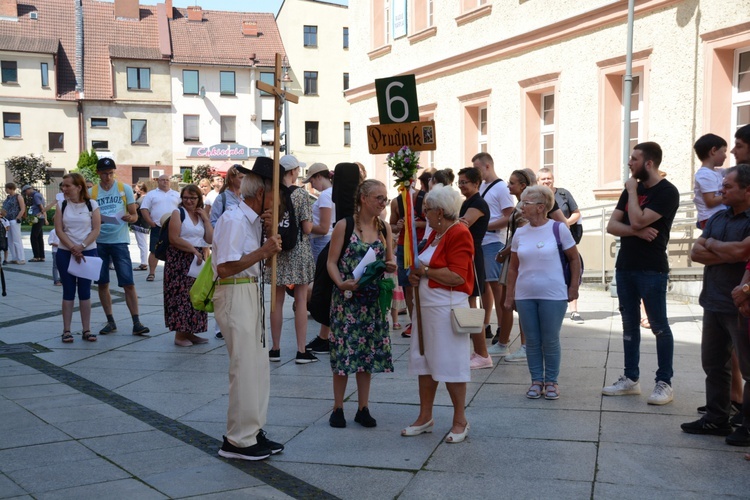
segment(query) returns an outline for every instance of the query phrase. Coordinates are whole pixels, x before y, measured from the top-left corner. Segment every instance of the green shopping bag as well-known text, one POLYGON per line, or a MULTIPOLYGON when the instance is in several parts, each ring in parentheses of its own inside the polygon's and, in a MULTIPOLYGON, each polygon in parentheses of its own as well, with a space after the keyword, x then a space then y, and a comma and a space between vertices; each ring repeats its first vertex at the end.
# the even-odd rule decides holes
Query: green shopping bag
POLYGON ((196 310, 208 312, 214 312, 214 306, 212 301, 216 283, 213 276, 213 271, 211 263, 211 257, 210 254, 190 290, 190 296, 192 305, 196 310))

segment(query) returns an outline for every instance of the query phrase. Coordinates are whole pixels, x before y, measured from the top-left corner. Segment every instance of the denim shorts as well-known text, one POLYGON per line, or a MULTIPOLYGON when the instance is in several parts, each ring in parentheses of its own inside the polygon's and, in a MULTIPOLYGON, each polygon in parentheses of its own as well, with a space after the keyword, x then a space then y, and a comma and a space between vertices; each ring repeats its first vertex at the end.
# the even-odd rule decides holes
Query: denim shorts
POLYGON ((160 226, 155 226, 150 229, 149 252, 153 252, 159 239, 161 228, 160 226))
POLYGON ((482 245, 483 255, 484 253, 485 275, 485 282, 498 282, 502 269, 502 263, 497 262, 495 259, 496 255, 505 248, 505 244, 498 242, 486 245, 482 245))
POLYGON ((99 257, 103 259, 102 266, 99 280, 95 283, 100 284, 108 284, 110 281, 110 274, 109 263, 113 262, 118 281, 118 286, 121 287, 129 286, 134 284, 132 265, 129 250, 129 245, 126 243, 117 243, 113 244, 97 243, 97 249, 99 257))

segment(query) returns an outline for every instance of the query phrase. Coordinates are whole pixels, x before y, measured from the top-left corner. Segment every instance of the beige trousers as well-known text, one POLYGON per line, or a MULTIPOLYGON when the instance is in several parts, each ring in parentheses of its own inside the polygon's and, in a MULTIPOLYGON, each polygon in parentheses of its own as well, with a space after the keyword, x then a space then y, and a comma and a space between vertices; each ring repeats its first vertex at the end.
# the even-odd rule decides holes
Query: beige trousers
POLYGON ((262 342, 262 334, 260 302, 261 298, 257 284, 239 284, 237 285, 217 285, 214 296, 215 316, 225 340, 229 355, 229 399, 226 437, 232 445, 242 448, 255 445, 258 432, 266 423, 270 388, 270 373, 268 353, 262 342))

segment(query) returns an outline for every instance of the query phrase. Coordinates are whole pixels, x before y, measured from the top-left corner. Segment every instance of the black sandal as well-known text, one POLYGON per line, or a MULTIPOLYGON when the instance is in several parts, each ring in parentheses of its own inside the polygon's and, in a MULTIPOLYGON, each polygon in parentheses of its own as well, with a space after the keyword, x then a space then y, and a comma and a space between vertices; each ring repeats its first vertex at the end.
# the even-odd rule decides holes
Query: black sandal
POLYGON ((71 343, 75 340, 74 339, 69 330, 66 330, 62 335, 62 342, 65 343, 71 343))
POLYGON ((97 337, 95 334, 91 334, 90 331, 91 330, 87 330, 82 332, 82 338, 84 341, 95 342, 97 341, 97 337))

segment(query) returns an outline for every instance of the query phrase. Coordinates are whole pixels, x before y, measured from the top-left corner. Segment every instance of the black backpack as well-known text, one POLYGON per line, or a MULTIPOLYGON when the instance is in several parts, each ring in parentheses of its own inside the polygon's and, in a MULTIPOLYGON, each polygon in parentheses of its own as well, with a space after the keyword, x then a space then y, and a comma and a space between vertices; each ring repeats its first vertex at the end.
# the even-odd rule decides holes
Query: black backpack
POLYGON ((282 239, 282 251, 288 251, 293 249, 297 244, 299 229, 297 218, 291 198, 292 194, 299 186, 293 186, 287 187, 281 186, 280 191, 284 198, 284 212, 279 221, 278 228, 278 233, 282 239))
MULTIPOLYGON (((308 310, 314 320, 323 325, 330 326, 330 306, 333 289, 335 285, 327 270, 327 263, 330 246, 330 242, 324 246, 317 259, 311 298, 308 304, 308 310)), ((351 237, 354 229, 354 220, 352 216, 345 217, 346 223, 346 227, 341 253, 344 252, 351 237)))
MULTIPOLYGON (((159 237, 153 252, 154 256, 159 260, 166 261, 168 249, 170 245, 169 238, 169 224, 171 217, 170 215, 165 221, 160 230, 159 237)), ((180 219, 182 223, 185 219, 185 212, 183 208, 179 206, 180 214, 180 219)))

